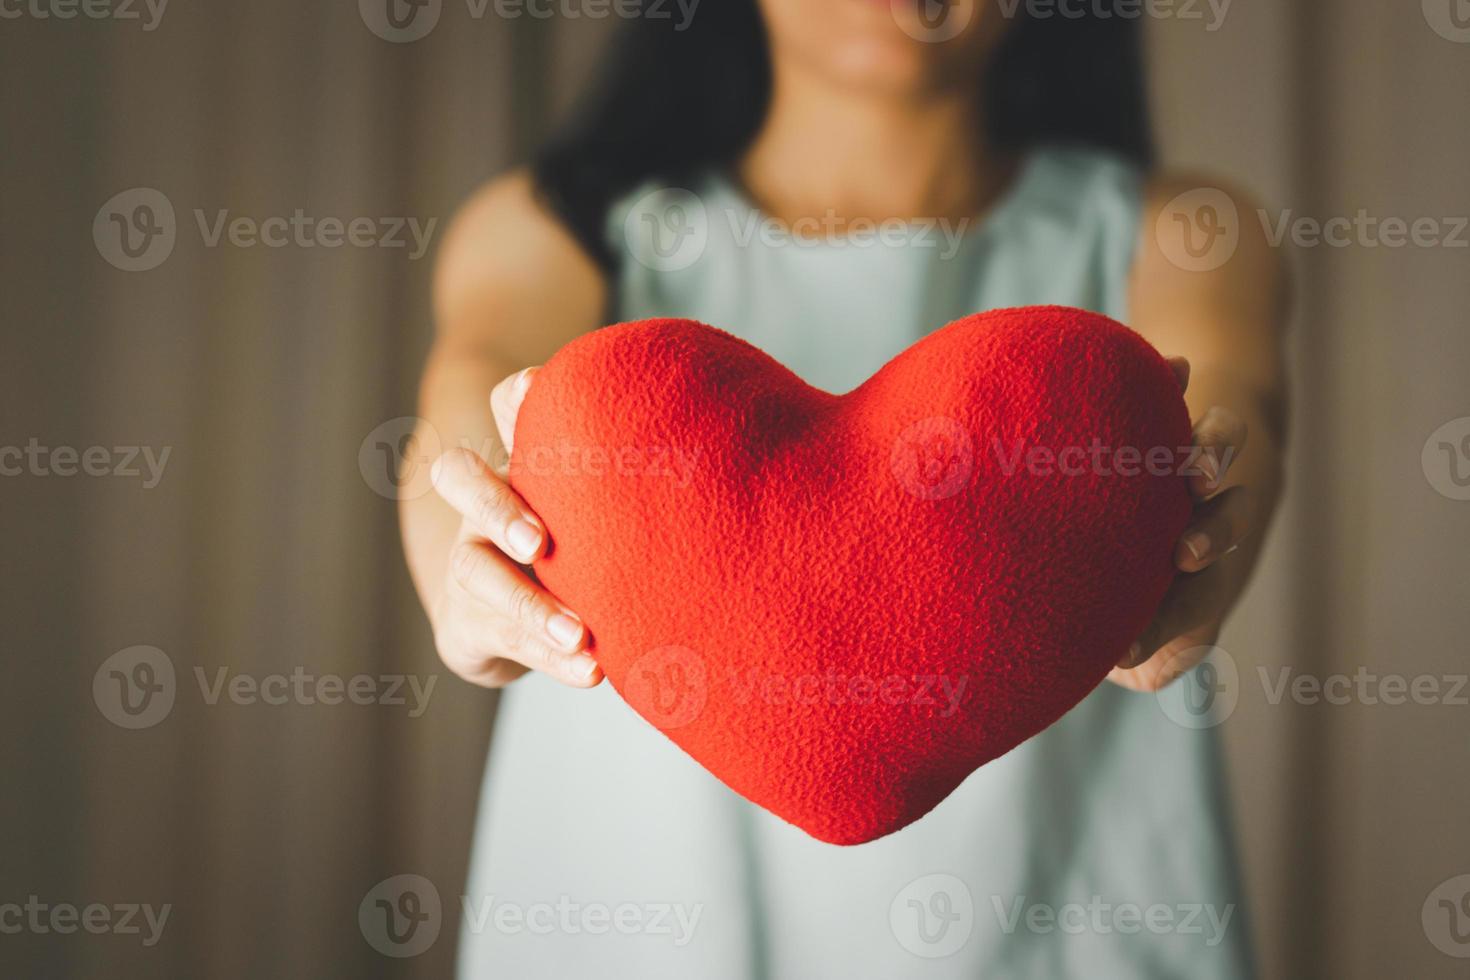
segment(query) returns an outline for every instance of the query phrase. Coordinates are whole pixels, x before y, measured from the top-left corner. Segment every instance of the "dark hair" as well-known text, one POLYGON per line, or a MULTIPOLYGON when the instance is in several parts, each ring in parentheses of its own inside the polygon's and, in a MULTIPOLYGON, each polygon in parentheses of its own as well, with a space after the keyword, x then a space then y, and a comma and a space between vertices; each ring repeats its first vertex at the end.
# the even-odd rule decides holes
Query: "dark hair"
MULTIPOLYGON (((680 183, 703 170, 729 165, 749 143, 763 120, 771 85, 766 35, 754 0, 707 0, 680 30, 668 5, 643 1, 639 13, 621 26, 593 83, 566 125, 552 135, 532 161, 532 174, 542 200, 605 270, 616 264, 602 234, 606 211, 617 197, 650 178, 680 183)), ((1044 17, 1022 16, 1000 43, 985 76, 987 133, 994 149, 1019 152, 1042 143, 1084 145, 1112 151, 1144 167, 1152 161, 1152 143, 1145 97, 1138 18, 1062 15, 1044 17)))

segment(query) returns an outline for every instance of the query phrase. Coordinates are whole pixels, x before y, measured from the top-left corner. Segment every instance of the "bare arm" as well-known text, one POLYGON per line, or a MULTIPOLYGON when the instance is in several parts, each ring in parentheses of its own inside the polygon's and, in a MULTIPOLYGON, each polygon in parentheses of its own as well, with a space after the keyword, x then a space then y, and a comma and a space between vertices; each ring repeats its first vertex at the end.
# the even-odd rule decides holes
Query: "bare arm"
POLYGON ((511 375, 548 359, 559 347, 600 324, 606 295, 601 273, 569 235, 535 202, 528 177, 517 173, 486 185, 458 213, 437 260, 434 285, 435 339, 420 382, 420 445, 429 426, 446 452, 435 468, 435 493, 400 502, 400 518, 405 550, 414 583, 431 621, 441 656, 462 677, 489 686, 500 686, 530 668, 544 669, 573 684, 596 683, 601 677, 582 649, 586 636, 572 612, 559 606, 521 566, 545 548, 544 529, 496 471, 507 456, 497 418, 511 421, 524 390, 511 375), (567 619, 580 631, 574 641, 567 619))
POLYGON ((1196 441, 1223 471, 1218 482, 1198 477, 1191 482, 1198 501, 1194 517, 1175 554, 1181 575, 1133 654, 1112 674, 1114 681, 1139 690, 1156 690, 1194 662, 1180 653, 1215 642, 1222 623, 1248 582, 1281 490, 1286 394, 1282 348, 1287 292, 1284 265, 1253 216, 1258 206, 1246 195, 1202 178, 1164 177, 1150 183, 1130 290, 1131 324, 1166 355, 1185 357, 1191 366, 1186 396, 1195 424, 1196 441), (1158 230, 1160 216, 1171 227, 1167 206, 1178 195, 1200 187, 1220 187, 1234 200, 1241 224, 1237 249, 1218 268, 1196 271, 1172 262, 1158 230))

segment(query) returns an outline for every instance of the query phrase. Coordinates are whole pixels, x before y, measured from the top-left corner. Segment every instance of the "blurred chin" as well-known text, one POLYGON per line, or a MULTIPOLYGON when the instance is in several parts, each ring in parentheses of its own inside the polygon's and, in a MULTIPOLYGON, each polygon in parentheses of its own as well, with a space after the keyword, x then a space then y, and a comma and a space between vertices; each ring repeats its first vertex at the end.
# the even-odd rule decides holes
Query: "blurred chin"
POLYGON ((943 85, 945 81, 966 74, 964 65, 983 58, 985 27, 978 0, 955 0, 947 5, 931 0, 768 0, 762 4, 774 52, 791 56, 819 74, 843 86, 897 95, 918 94, 943 85))

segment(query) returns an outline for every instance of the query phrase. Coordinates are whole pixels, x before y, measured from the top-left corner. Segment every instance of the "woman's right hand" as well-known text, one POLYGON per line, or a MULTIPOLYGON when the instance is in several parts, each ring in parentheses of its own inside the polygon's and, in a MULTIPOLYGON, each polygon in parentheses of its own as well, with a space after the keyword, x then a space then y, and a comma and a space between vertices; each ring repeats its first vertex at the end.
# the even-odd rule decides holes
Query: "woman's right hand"
MULTIPOLYGON (((436 490, 463 518, 450 554, 443 589, 432 618, 436 645, 443 662, 457 675, 481 686, 500 688, 530 670, 539 670, 572 687, 593 687, 603 679, 595 660, 586 652, 587 632, 579 617, 542 588, 528 567, 546 549, 547 537, 543 523, 497 471, 478 454, 463 448, 446 451, 433 465, 432 480, 436 490)), ((499 434, 509 459, 516 418, 535 369, 530 367, 502 381, 492 392, 490 402, 499 434)))

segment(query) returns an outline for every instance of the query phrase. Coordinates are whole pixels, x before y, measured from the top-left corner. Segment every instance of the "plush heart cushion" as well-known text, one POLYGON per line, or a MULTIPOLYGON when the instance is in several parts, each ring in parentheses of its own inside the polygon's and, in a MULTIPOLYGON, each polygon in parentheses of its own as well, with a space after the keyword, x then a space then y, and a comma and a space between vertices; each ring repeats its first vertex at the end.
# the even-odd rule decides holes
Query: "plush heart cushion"
POLYGON ((572 342, 539 371, 518 415, 511 482, 544 521, 553 544, 534 569, 549 590, 585 618, 596 659, 627 702, 729 787, 825 842, 856 844, 896 831, 928 812, 977 768, 1051 725, 1100 682, 1147 623, 1173 577, 1172 552, 1192 508, 1179 465, 1191 436, 1187 411, 1169 365, 1142 337, 1104 317, 1066 307, 994 311, 958 320, 911 346, 853 392, 838 396, 815 389, 755 347, 716 329, 687 320, 659 319, 610 326, 572 342))

